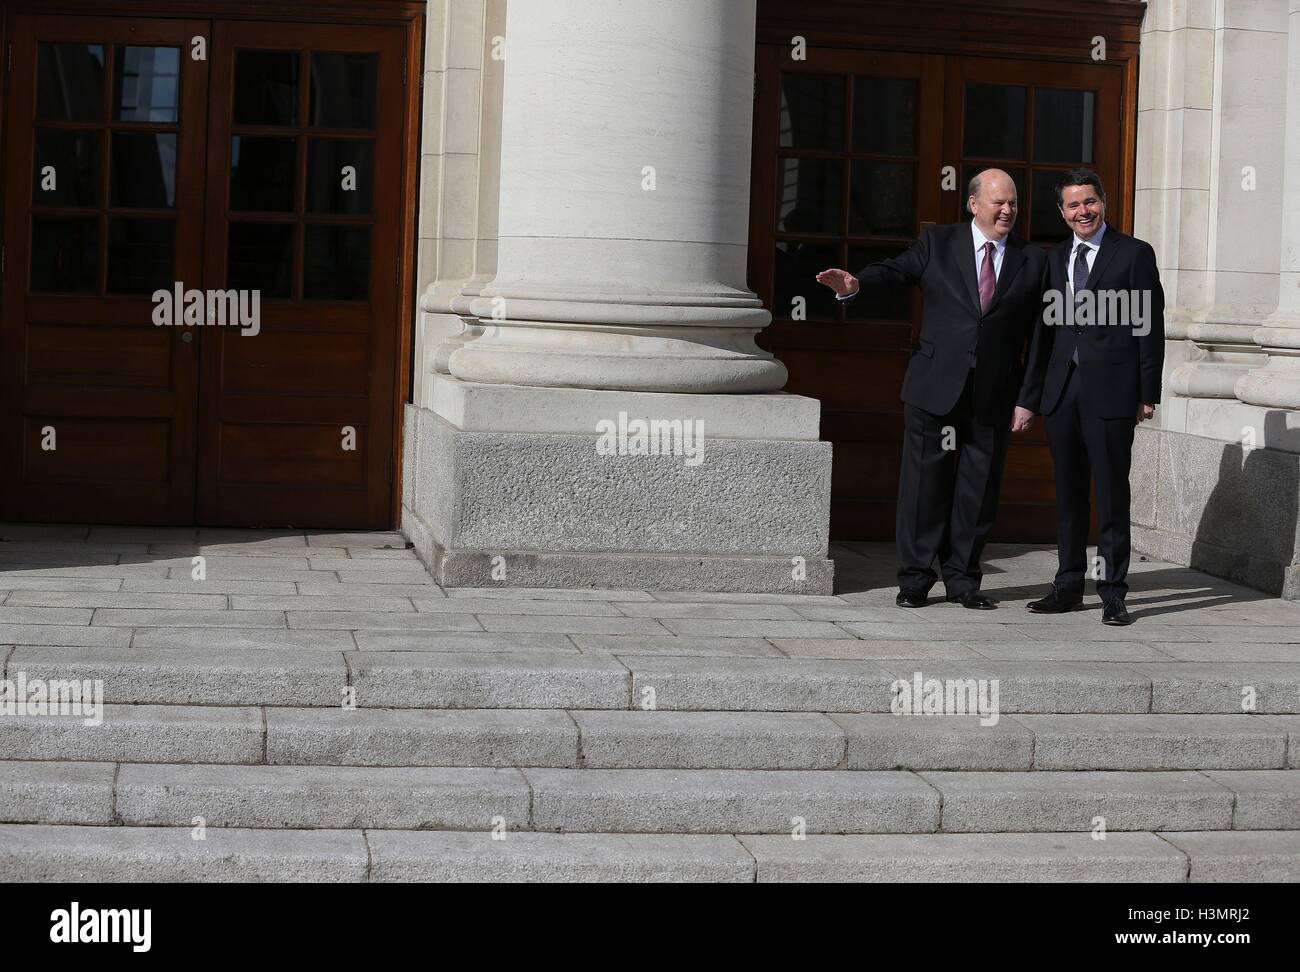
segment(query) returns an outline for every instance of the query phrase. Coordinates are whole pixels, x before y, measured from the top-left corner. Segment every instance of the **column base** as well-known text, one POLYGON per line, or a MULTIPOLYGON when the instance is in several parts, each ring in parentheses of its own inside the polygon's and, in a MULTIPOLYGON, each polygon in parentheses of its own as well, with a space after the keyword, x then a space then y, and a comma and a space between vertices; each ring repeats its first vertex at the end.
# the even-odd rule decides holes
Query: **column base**
POLYGON ((817 402, 786 394, 752 396, 649 394, 476 385, 434 375, 433 410, 407 405, 402 529, 440 585, 474 587, 553 587, 826 594, 832 591, 833 565, 828 557, 831 445, 817 440, 817 402), (680 455, 600 454, 595 421, 618 422, 620 411, 627 418, 702 421, 702 452, 698 464, 680 455))

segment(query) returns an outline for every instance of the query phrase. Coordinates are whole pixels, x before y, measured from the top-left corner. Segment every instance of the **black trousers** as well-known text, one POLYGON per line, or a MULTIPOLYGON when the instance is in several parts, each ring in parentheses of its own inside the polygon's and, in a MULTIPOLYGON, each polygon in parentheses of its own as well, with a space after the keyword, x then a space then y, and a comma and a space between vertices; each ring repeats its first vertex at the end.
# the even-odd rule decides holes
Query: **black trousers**
POLYGON ((933 564, 938 561, 948 597, 979 588, 982 580, 981 555, 994 522, 1009 434, 1010 414, 995 424, 985 424, 975 417, 972 401, 974 374, 972 369, 956 406, 948 415, 937 415, 904 403, 904 436, 897 509, 896 538, 900 568, 898 578, 901 591, 927 593, 937 579, 933 564))
POLYGON ((1102 419, 1080 409, 1081 382, 1075 366, 1071 365, 1059 406, 1046 420, 1046 433, 1054 463, 1058 519, 1058 570, 1055 582, 1057 589, 1068 595, 1082 595, 1086 577, 1093 576, 1101 599, 1126 596, 1128 588, 1126 581, 1131 553, 1129 476, 1136 418, 1102 419), (1098 519, 1098 564, 1087 561, 1087 545, 1090 517, 1090 480, 1095 478, 1098 519))

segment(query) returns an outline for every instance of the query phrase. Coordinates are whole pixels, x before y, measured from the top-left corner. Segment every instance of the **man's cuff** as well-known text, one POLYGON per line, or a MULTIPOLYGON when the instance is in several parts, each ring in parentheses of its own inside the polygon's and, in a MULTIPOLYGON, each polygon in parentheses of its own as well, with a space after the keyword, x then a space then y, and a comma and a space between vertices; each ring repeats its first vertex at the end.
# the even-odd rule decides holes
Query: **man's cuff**
POLYGON ((851 294, 847 295, 837 295, 837 300, 841 302, 847 302, 853 300, 857 296, 860 291, 860 287, 858 292, 857 290, 851 294))

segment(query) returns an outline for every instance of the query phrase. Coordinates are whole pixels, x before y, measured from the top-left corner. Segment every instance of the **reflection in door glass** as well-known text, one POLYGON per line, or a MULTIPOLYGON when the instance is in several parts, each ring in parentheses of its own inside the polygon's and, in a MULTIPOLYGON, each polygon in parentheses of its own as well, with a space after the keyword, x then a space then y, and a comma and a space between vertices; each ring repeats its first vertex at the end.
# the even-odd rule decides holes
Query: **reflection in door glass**
POLYGON ((233 211, 290 212, 295 210, 296 139, 289 137, 232 136, 231 157, 231 185, 230 206, 233 211))
POLYGON ((846 79, 840 75, 791 73, 781 75, 780 102, 780 146, 804 149, 826 149, 842 151, 844 147, 844 114, 846 79))
POLYGON ((110 175, 110 198, 112 206, 127 208, 172 208, 175 203, 176 160, 177 136, 172 133, 154 133, 114 131, 112 135, 112 161, 110 175))
POLYGON ((110 219, 108 261, 107 292, 115 294, 150 294, 159 289, 170 289, 174 282, 175 221, 171 219, 130 219, 114 217, 110 219))
POLYGON ((96 217, 71 219, 49 218, 33 219, 31 255, 31 291, 35 293, 94 293, 98 291, 99 240, 99 222, 96 217))
POLYGON ((1025 159, 1025 118, 1026 90, 1024 86, 968 83, 965 88, 965 104, 963 138, 963 155, 970 157, 1016 160, 1025 159))
POLYGON ((96 131, 75 131, 51 129, 37 129, 35 137, 35 155, 33 201, 36 205, 56 206, 98 206, 100 181, 99 155, 100 133, 96 131))
POLYGON ((113 116, 115 120, 166 123, 177 122, 179 107, 179 49, 172 47, 154 47, 120 46, 115 53, 113 116))
POLYGON ((229 227, 227 287, 242 290, 260 290, 262 298, 292 298, 293 250, 294 225, 287 223, 232 223, 229 227))
POLYGON ((842 197, 844 162, 840 159, 783 158, 778 169, 777 230, 789 233, 838 233, 841 229, 842 197))
POLYGON ((1034 161, 1089 163, 1093 162, 1094 92, 1044 88, 1035 88, 1034 161))
POLYGON ((916 149, 917 83, 915 79, 856 76, 854 83, 852 148, 854 152, 893 155, 913 155, 916 149))
POLYGON ((309 142, 308 159, 307 212, 327 214, 368 215, 372 210, 374 142, 369 139, 310 138, 309 142))
POLYGON ((236 124, 259 125, 295 125, 297 120, 299 56, 297 52, 284 51, 238 50, 235 56, 235 71, 233 119, 236 124))
POLYGON ((303 299, 336 300, 366 300, 369 291, 371 228, 364 226, 329 225, 309 225, 305 229, 304 282, 303 299))
POLYGON ((101 45, 53 44, 44 42, 37 45, 37 119, 43 121, 102 121, 104 108, 104 49, 101 45))
POLYGON ((314 127, 373 130, 376 126, 377 55, 365 53, 342 53, 314 52, 311 56, 310 124, 314 127))

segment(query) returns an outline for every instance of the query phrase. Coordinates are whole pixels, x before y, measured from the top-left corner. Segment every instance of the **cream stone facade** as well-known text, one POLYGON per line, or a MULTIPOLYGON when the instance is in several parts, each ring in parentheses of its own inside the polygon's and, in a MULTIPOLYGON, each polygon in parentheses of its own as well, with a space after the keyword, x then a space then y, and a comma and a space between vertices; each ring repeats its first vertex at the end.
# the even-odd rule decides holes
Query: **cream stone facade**
POLYGON ((1148 5, 1142 38, 1135 232, 1155 246, 1168 299, 1166 392, 1154 426, 1139 429, 1134 462, 1135 545, 1149 553, 1294 597, 1300 594, 1296 528, 1300 482, 1300 307, 1300 3, 1295 0, 1156 0, 1148 5))

